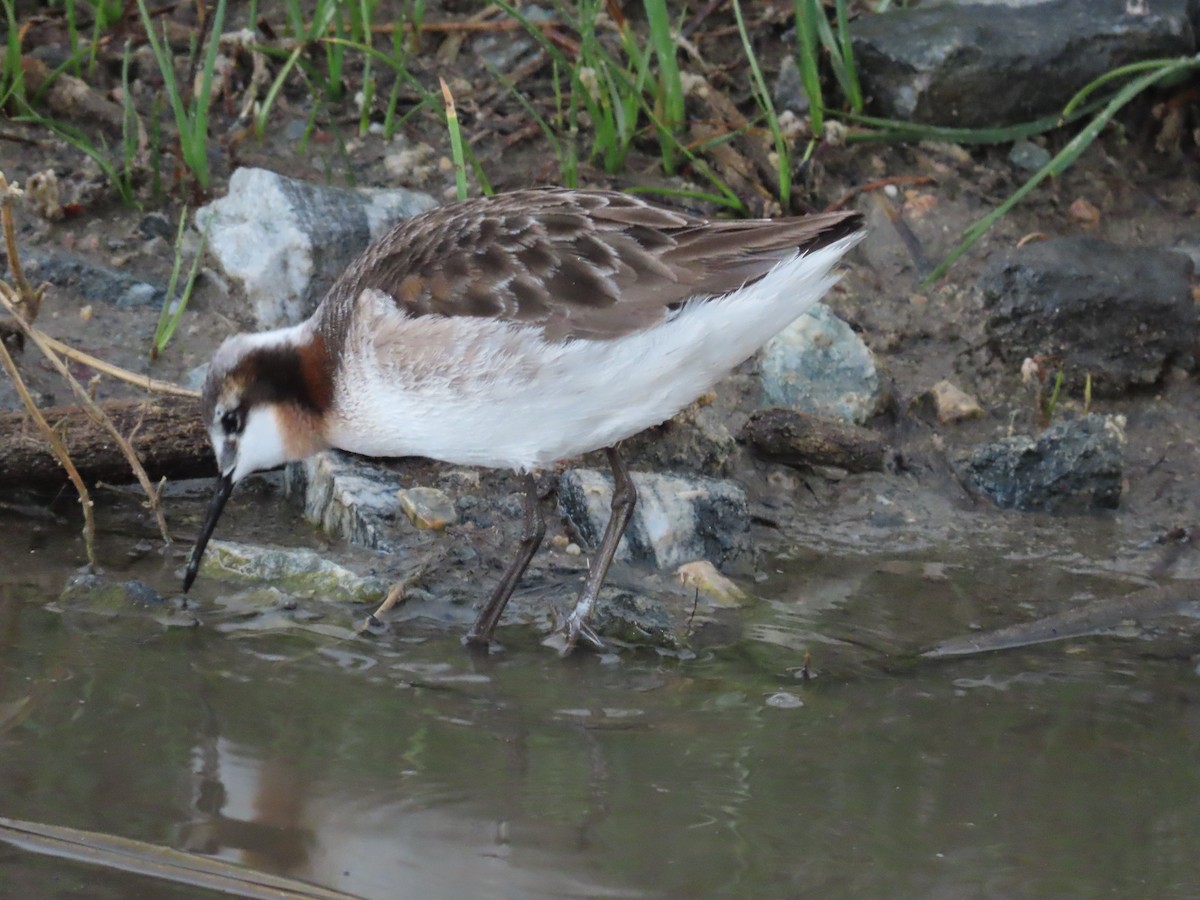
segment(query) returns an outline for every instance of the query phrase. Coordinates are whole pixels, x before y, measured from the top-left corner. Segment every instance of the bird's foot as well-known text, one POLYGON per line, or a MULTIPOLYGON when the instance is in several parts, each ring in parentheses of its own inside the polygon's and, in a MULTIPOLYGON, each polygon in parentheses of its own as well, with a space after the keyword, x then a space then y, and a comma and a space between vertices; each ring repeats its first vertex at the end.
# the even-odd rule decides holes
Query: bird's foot
POLYGON ((489 654, 500 651, 504 648, 493 639, 492 635, 478 630, 473 626, 461 639, 462 645, 471 651, 483 654, 489 654))
POLYGON ((557 613, 555 615, 555 623, 554 627, 543 643, 558 650, 561 657, 565 657, 571 654, 581 639, 590 647, 600 653, 607 649, 604 642, 582 616, 572 612, 560 626, 557 613))
POLYGON ((390 628, 380 617, 391 610, 397 603, 403 600, 409 582, 406 578, 393 584, 385 598, 376 610, 367 616, 363 623, 355 630, 359 636, 369 633, 376 634, 385 632, 390 628))

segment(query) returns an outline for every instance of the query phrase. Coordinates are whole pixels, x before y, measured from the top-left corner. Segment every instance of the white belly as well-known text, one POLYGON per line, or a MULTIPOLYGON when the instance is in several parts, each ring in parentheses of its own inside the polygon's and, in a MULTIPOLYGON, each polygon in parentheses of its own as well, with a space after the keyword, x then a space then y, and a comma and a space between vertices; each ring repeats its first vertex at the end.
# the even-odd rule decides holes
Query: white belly
POLYGON ((371 456, 422 456, 458 464, 531 469, 614 444, 674 415, 815 303, 837 279, 828 272, 853 241, 849 239, 780 264, 759 282, 717 300, 691 302, 670 319, 652 328, 611 340, 580 340, 547 345, 539 329, 483 318, 393 317, 381 328, 364 327, 347 342, 353 356, 339 377, 328 437, 334 446, 371 456))

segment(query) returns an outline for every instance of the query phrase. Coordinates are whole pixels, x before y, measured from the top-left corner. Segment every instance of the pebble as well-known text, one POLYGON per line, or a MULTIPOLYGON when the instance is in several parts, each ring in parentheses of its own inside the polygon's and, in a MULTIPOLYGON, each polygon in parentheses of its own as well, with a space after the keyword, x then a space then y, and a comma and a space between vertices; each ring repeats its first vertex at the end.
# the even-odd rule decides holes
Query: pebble
POLYGON ((436 488, 419 486, 398 491, 396 496, 402 510, 406 514, 413 525, 419 528, 431 530, 441 530, 458 521, 458 514, 454 503, 446 493, 436 488))

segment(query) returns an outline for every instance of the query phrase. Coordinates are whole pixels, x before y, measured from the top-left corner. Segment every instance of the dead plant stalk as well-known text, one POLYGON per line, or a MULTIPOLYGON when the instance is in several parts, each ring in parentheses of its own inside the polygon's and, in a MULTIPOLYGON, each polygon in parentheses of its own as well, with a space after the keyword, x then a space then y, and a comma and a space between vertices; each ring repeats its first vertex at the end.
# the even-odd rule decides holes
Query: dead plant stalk
MULTIPOLYGON (((10 187, 4 175, 0 172, 0 218, 2 222, 10 269, 17 284, 17 289, 0 280, 0 303, 8 312, 24 336, 33 343, 71 388, 81 404, 95 423, 106 430, 117 444, 147 496, 148 503, 165 542, 171 543, 159 496, 131 445, 78 381, 29 320, 38 313, 42 291, 31 289, 23 276, 17 251, 12 207, 20 191, 10 187), (28 297, 36 297, 34 305, 28 305, 28 297)), ((41 414, 23 381, 8 349, 0 342, 3 363, 29 412, 42 431, 79 492, 85 518, 85 542, 89 561, 94 565, 94 524, 91 498, 65 446, 41 414)))

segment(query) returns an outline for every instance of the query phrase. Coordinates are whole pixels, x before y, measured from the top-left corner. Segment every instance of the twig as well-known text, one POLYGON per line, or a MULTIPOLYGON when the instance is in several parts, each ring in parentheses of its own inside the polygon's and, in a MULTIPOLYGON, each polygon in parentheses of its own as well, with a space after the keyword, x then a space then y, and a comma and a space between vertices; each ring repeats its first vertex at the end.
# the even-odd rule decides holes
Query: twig
POLYGON ((5 295, 5 291, 0 290, 0 303, 5 307, 21 329, 70 386, 81 404, 89 413, 92 419, 110 434, 128 461, 134 474, 147 496, 148 508, 152 511, 165 542, 171 544, 167 525, 161 509, 158 495, 138 457, 129 442, 119 431, 108 416, 104 413, 53 350, 26 321, 14 304, 5 295))
POLYGON ((56 433, 41 413, 23 381, 15 363, 3 342, 0 342, 0 360, 10 377, 29 414, 44 435, 53 452, 66 471, 68 476, 77 490, 84 517, 84 527, 83 532, 87 557, 90 565, 95 566, 96 560, 94 547, 95 529, 92 500, 83 480, 70 458, 68 451, 56 433))
POLYGON ((54 351, 98 371, 151 392, 195 399, 200 397, 201 392, 130 371, 66 344, 31 326, 32 332, 54 351))
POLYGON ((17 185, 10 185, 0 171, 0 223, 3 229, 9 269, 16 287, 17 303, 22 312, 32 321, 38 316, 43 290, 34 290, 25 278, 19 258, 16 242, 12 206, 23 192, 17 185))
POLYGON ((833 212, 841 209, 855 196, 860 193, 875 191, 890 185, 920 185, 932 183, 934 179, 929 176, 892 176, 867 182, 850 189, 841 196, 838 200, 826 207, 825 212, 833 212))

